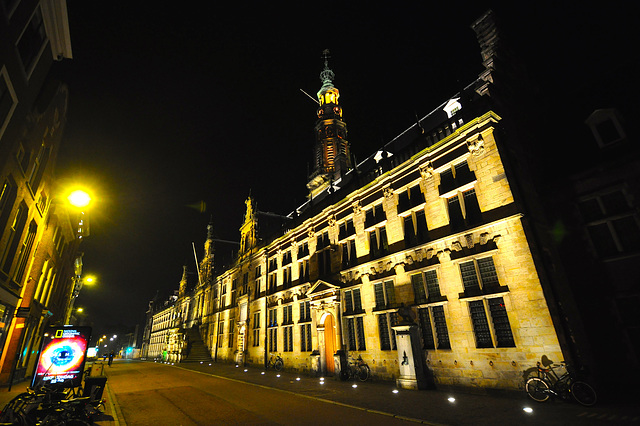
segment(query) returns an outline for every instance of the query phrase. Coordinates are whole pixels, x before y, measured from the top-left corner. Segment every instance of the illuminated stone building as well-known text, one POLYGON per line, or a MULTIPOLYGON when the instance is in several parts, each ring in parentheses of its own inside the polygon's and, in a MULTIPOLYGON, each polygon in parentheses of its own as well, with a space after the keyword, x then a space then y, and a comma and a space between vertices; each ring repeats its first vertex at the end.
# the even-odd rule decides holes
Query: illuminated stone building
MULTIPOLYGON (((362 356, 378 379, 398 380, 401 386, 421 388, 430 385, 514 389, 522 386, 523 372, 545 356, 552 360, 568 359, 561 323, 553 313, 554 301, 549 295, 525 219, 527 214, 506 147, 519 141, 507 138, 499 104, 492 98, 495 39, 493 16, 489 13, 473 24, 482 48, 485 71, 476 79, 358 165, 353 162, 333 73, 326 57, 318 97, 314 168, 307 184, 309 199, 284 219, 286 231, 269 238, 265 218, 252 195, 246 201, 246 214, 240 228, 240 247, 232 266, 214 273, 214 241, 210 226, 196 286, 188 290, 182 282, 175 310, 177 339, 195 328, 214 360, 263 366, 271 353, 281 354, 286 369, 337 376, 349 357, 362 356), (407 373, 405 365, 416 367, 407 373)), ((158 355, 162 338, 152 332, 149 356, 158 355)))
POLYGON ((48 72, 55 62, 72 56, 65 1, 8 1, 0 3, 0 383, 6 383, 10 377, 16 380, 29 376, 32 371, 44 326, 56 322, 63 322, 68 316, 74 289, 75 263, 79 264, 78 245, 84 231, 78 231, 78 217, 62 203, 56 187, 54 169, 67 114, 68 93, 66 87, 47 78, 48 72))

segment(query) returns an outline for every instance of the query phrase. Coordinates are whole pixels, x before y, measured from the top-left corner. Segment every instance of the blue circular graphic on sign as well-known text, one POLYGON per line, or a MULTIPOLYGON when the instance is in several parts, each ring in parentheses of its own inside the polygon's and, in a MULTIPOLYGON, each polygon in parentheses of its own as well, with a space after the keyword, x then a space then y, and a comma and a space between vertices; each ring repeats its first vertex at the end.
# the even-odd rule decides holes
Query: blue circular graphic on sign
POLYGON ((70 363, 74 360, 74 350, 70 346, 66 345, 55 349, 51 357, 51 361, 53 365, 58 366, 62 366, 66 365, 70 363))

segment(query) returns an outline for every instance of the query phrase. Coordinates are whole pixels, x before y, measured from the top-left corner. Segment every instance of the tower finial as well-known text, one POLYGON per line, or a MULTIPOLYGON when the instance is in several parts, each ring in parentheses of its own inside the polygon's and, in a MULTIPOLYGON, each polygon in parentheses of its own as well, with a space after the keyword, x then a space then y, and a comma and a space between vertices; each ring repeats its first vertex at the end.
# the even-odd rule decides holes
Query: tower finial
POLYGON ((334 73, 329 67, 328 61, 330 57, 330 53, 329 49, 325 49, 322 54, 324 61, 324 68, 320 75, 320 79, 323 84, 323 87, 331 86, 335 75, 334 73))

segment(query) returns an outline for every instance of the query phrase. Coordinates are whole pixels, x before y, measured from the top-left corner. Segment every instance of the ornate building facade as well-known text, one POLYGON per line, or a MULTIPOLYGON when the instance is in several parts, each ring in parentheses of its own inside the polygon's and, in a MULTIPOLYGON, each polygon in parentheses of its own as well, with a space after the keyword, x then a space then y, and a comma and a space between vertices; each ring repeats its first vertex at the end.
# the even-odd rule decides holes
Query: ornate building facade
MULTIPOLYGON (((326 375, 340 374, 349 358, 363 357, 377 378, 398 380, 402 386, 422 388, 431 384, 439 385, 514 389, 521 386, 523 373, 544 356, 553 360, 569 359, 562 323, 554 313, 555 300, 550 296, 524 216, 528 214, 514 181, 518 178, 509 162, 507 145, 519 143, 506 137, 504 121, 491 93, 495 38, 493 16, 489 13, 473 24, 482 47, 485 69, 478 79, 443 103, 381 149, 357 165, 353 162, 333 73, 326 58, 321 78, 313 171, 308 181, 309 199, 286 218, 286 231, 270 239, 258 240, 260 213, 254 198, 248 197, 245 217, 240 229, 240 249, 232 266, 214 274, 214 241, 210 227, 203 260, 199 264, 198 282, 191 290, 182 283, 173 313, 158 312, 158 321, 169 316, 179 319, 175 337, 197 329, 213 360, 263 366, 272 352, 282 355, 286 369, 326 375)), ((149 358, 159 357, 162 338, 151 333, 149 358)), ((188 361, 188 352, 178 356, 188 361)))

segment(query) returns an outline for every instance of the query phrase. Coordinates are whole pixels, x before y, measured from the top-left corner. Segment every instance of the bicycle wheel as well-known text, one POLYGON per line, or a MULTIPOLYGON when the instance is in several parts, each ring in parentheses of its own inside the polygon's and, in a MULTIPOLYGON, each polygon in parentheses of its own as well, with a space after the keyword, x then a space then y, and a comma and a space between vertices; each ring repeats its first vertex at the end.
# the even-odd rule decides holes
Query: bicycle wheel
POLYGON ((571 393, 574 399, 580 404, 584 406, 593 406, 597 401, 597 396, 595 390, 588 384, 584 382, 579 381, 575 381, 571 386, 571 393))
POLYGON ((276 360, 274 364, 274 369, 277 371, 281 371, 283 368, 283 361, 281 360, 276 360))
POLYGON ((534 400, 538 402, 546 402, 549 398, 549 385, 543 380, 535 377, 527 380, 525 385, 525 389, 528 395, 534 400))
POLYGON ((364 382, 368 380, 370 374, 370 370, 368 366, 363 365, 358 367, 357 375, 359 380, 364 382))

